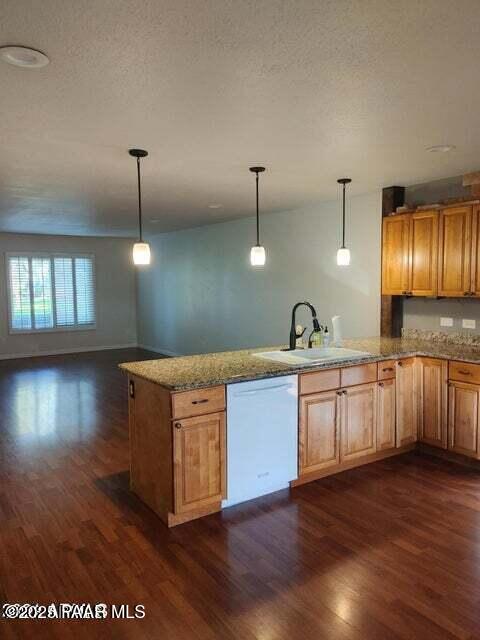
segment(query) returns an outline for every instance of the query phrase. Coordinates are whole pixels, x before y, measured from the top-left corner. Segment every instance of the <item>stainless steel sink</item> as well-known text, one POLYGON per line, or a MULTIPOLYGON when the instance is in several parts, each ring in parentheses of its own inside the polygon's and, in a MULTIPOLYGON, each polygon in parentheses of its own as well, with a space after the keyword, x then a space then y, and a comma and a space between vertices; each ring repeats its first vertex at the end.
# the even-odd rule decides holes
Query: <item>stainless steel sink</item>
POLYGON ((254 353, 253 356, 271 361, 294 366, 306 366, 314 364, 335 361, 353 360, 366 358, 372 355, 371 353, 356 350, 337 347, 326 347, 324 348, 298 349, 290 351, 273 351, 254 353))

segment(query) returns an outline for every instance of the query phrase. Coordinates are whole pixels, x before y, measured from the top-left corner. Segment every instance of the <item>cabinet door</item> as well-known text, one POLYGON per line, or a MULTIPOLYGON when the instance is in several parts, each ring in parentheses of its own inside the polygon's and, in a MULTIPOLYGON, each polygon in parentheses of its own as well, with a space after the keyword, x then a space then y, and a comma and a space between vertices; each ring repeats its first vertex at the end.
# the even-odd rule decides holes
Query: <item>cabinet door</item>
POLYGON ((415 358, 407 358, 397 362, 396 381, 396 407, 397 419, 396 440, 397 448, 415 442, 417 439, 417 402, 415 364, 415 358))
POLYGON ((382 255, 382 294, 387 295, 401 295, 407 293, 409 286, 409 234, 411 214, 402 214, 383 218, 382 255))
POLYGON ((418 401, 418 413, 419 439, 428 444, 446 449, 447 445, 447 404, 448 382, 448 362, 442 360, 427 358, 418 358, 417 362, 418 370, 418 388, 419 392, 418 401))
POLYGON ((299 476, 337 465, 339 461, 339 391, 329 391, 300 397, 299 426, 299 476))
POLYGON ((472 274, 470 291, 472 295, 480 297, 480 206, 473 207, 472 218, 472 235, 471 266, 471 272, 472 274))
POLYGON ((200 508, 219 501, 224 497, 226 483, 225 452, 225 412, 220 412, 207 415, 178 420, 173 423, 174 452, 174 477, 175 513, 180 513, 200 508))
POLYGON ((377 382, 348 388, 342 391, 341 420, 341 460, 344 461, 371 454, 375 452, 376 448, 377 397, 377 382))
POLYGON ((396 390, 395 392, 396 382, 394 378, 381 381, 378 384, 378 403, 376 439, 376 449, 379 451, 394 448, 396 445, 396 390))
POLYGON ((479 386, 470 384, 457 382, 450 382, 449 387, 448 449, 458 453, 472 457, 478 457, 478 421, 479 399, 479 386))
POLYGON ((438 224, 439 216, 438 211, 424 211, 412 215, 410 229, 410 274, 408 290, 410 295, 423 296, 435 296, 437 292, 438 268, 438 224))
POLYGON ((461 297, 469 294, 471 287, 471 274, 470 269, 471 255, 472 206, 462 206, 443 210, 440 214, 438 284, 438 296, 461 297))

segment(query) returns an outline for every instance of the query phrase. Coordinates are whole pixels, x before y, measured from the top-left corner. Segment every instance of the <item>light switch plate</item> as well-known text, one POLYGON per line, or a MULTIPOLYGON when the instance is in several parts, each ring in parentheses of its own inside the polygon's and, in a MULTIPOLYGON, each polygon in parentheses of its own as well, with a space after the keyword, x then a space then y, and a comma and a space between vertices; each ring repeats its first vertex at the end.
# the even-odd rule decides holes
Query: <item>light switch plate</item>
POLYGON ((462 328, 469 329, 475 329, 476 327, 476 321, 472 319, 463 319, 462 322, 462 328))
POLYGON ((445 327, 453 327, 453 318, 449 317, 441 317, 440 320, 440 326, 445 327))

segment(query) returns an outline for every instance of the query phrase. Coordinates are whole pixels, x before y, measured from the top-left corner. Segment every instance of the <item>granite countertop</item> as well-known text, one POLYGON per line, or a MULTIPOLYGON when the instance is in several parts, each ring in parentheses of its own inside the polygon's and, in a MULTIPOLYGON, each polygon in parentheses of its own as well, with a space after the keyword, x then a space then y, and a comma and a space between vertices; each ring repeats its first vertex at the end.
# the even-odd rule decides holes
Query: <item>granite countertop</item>
POLYGON ((251 355, 256 352, 275 350, 283 347, 272 347, 197 355, 119 364, 120 368, 131 374, 158 384, 173 391, 181 391, 235 382, 273 377, 349 365, 417 355, 475 363, 480 363, 480 345, 441 342, 433 339, 391 338, 372 337, 374 338, 343 340, 342 345, 347 348, 368 352, 370 355, 362 359, 335 361, 309 366, 292 366, 260 359, 251 355))

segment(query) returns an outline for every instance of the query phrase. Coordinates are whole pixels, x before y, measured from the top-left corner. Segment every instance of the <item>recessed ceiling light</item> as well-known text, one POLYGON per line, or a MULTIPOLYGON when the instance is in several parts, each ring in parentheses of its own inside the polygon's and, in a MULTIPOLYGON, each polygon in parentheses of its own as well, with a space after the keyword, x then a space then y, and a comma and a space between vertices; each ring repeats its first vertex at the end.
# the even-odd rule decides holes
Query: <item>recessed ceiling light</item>
POLYGON ((456 149, 455 145, 433 145, 435 146, 428 147, 427 146, 426 151, 434 153, 445 153, 453 150, 456 149))
POLYGON ((219 203, 213 203, 208 205, 208 208, 213 209, 217 209, 222 208, 223 205, 219 203))
POLYGON ((20 46, 5 46, 0 48, 0 56, 2 60, 12 65, 25 68, 40 68, 49 64, 49 58, 43 53, 37 50, 31 48, 20 46))

